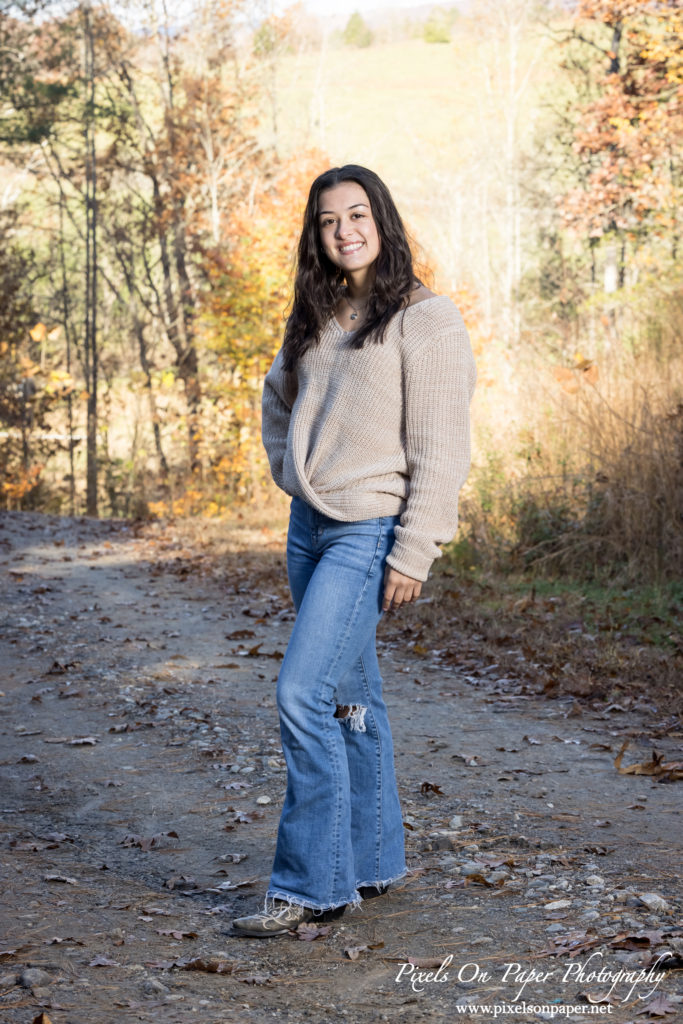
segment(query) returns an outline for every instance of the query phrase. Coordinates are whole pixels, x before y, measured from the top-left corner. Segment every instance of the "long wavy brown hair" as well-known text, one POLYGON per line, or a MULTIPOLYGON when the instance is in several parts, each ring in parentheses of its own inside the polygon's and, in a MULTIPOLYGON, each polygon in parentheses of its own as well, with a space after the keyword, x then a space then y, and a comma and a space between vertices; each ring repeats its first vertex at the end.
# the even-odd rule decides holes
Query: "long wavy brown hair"
POLYGON ((286 371, 293 372, 299 359, 312 344, 317 344, 324 327, 332 315, 344 291, 344 277, 342 271, 329 260, 322 249, 319 227, 319 200, 322 192, 343 182, 355 182, 366 191, 380 240, 380 249, 375 264, 375 279, 364 323, 354 334, 349 344, 360 349, 367 339, 382 343, 387 326, 393 316, 408 305, 411 291, 419 284, 414 273, 412 256, 405 228, 388 188, 374 172, 361 166, 350 164, 339 168, 333 168, 319 175, 312 184, 304 214, 302 233, 299 241, 293 303, 285 328, 283 344, 283 366, 286 371))

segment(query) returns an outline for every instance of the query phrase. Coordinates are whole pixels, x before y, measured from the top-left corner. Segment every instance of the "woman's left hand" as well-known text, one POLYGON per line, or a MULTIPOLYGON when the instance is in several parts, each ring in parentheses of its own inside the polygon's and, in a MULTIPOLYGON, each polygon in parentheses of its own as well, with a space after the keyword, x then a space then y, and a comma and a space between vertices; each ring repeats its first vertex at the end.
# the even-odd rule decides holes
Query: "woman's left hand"
POLYGON ((405 604, 415 602, 421 593, 422 582, 407 576, 387 565, 385 569, 384 580, 384 593, 382 610, 386 612, 393 608, 398 608, 405 604))

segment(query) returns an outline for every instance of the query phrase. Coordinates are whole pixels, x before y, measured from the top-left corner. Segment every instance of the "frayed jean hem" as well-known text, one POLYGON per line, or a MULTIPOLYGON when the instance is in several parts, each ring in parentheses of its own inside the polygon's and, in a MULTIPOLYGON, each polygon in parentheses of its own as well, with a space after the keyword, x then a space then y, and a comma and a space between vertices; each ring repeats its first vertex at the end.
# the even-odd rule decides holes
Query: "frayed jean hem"
POLYGON ((356 891, 351 899, 322 904, 317 904, 303 897, 296 896, 278 889, 269 889, 266 894, 266 909, 270 909, 270 905, 269 901, 279 900, 287 903, 290 905, 300 906, 313 911, 314 915, 320 914, 346 906, 359 907, 362 902, 360 894, 356 891))
POLYGON ((380 890, 396 883, 408 875, 408 870, 406 866, 400 873, 385 879, 358 882, 352 899, 322 904, 313 902, 297 895, 293 895, 282 890, 269 888, 266 894, 266 909, 272 909, 272 901, 279 900, 291 905, 300 906, 313 911, 314 915, 320 914, 347 906, 353 909, 361 909, 363 901, 358 890, 362 888, 376 888, 380 890))
POLYGON ((397 875, 381 880, 363 881, 357 882, 357 888, 366 887, 370 888, 374 887, 379 889, 387 887, 396 883, 404 878, 409 874, 407 866, 397 875))

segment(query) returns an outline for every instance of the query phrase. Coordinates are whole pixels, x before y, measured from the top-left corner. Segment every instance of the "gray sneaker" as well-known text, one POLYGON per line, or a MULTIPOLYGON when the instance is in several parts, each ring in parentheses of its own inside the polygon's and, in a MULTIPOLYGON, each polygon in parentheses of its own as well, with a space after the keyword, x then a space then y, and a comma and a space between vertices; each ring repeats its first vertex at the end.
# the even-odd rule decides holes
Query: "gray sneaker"
POLYGON ((267 902, 264 910, 252 915, 233 920, 233 927, 236 933, 240 935, 263 938, 283 934, 290 930, 295 930, 299 924, 310 921, 313 916, 313 910, 301 906, 290 904, 285 901, 275 899, 267 902))

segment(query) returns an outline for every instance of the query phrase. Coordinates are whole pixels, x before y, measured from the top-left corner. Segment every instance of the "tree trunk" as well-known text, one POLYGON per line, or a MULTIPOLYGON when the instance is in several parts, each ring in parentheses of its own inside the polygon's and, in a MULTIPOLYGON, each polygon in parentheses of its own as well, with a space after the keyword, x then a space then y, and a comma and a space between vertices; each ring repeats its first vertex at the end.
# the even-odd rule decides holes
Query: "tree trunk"
POLYGON ((164 453, 161 438, 160 420, 154 393, 150 363, 148 358, 147 347, 144 331, 144 324, 137 312, 134 312, 134 329, 138 344, 138 348, 141 367, 145 376, 145 386, 147 393, 155 447, 160 473, 165 480, 168 476, 169 472, 168 463, 164 453))
POLYGON ((86 385, 88 393, 87 406, 87 427, 86 510, 88 515, 98 516, 97 413, 98 365, 97 330, 97 177, 95 143, 95 94, 94 41, 90 3, 85 3, 82 9, 84 37, 84 76, 87 93, 84 122, 86 231, 85 236, 85 317, 84 344, 86 385))
POLYGON ((182 210, 176 220, 173 238, 174 260, 180 295, 179 310, 183 328, 184 348, 178 359, 179 374, 184 384, 188 413, 188 440, 191 472, 195 473, 201 470, 198 444, 200 428, 201 389, 199 379, 199 365, 194 333, 195 305, 194 292, 190 278, 186 256, 186 241, 182 210))
MULTIPOLYGON (((67 373, 71 376, 72 360, 72 341, 71 318, 65 250, 64 223, 64 197, 63 192, 60 188, 59 199, 59 217, 60 233, 59 238, 60 264, 62 283, 62 300, 63 322, 66 344, 66 363, 67 373)), ((67 396, 67 406, 69 449, 69 507, 70 515, 75 515, 75 503, 74 430, 72 390, 70 390, 67 396)))
POLYGON ((610 61, 608 68, 608 74, 619 74, 620 70, 620 60, 619 53, 623 29, 623 22, 617 21, 613 27, 610 61))

